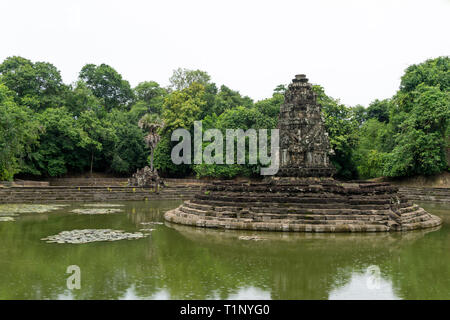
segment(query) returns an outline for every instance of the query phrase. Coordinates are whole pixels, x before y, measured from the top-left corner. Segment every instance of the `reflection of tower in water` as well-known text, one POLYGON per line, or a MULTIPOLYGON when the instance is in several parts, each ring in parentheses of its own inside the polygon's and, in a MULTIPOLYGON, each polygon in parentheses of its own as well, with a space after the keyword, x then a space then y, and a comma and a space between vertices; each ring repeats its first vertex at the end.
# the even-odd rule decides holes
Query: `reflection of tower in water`
MULTIPOLYGON (((255 234, 253 232, 231 231, 222 231, 184 226, 176 224, 168 224, 169 227, 175 229, 190 242, 208 252, 213 264, 231 272, 235 282, 245 286, 252 286, 257 281, 238 276, 245 274, 251 274, 260 279, 261 288, 270 292, 272 299, 328 299, 331 292, 349 283, 355 274, 364 274, 369 266, 375 265, 380 267, 386 280, 393 283, 400 292, 405 288, 409 286, 410 278, 398 279, 397 273, 391 273, 391 267, 401 253, 413 245, 426 234, 436 229, 430 229, 408 233, 331 234, 287 233, 258 233, 263 241, 249 241, 239 240, 239 236, 255 234)), ((403 265, 402 268, 407 268, 411 271, 410 276, 414 276, 414 267, 403 265)))

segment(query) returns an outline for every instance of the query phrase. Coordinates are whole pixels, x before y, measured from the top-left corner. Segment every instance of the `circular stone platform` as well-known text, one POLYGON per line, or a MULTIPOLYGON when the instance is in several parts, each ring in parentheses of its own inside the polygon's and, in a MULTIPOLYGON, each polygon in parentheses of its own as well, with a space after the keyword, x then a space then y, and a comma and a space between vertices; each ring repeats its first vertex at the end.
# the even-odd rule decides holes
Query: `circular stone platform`
POLYGON ((265 231, 322 232, 377 232, 414 230, 439 226, 443 222, 440 218, 430 214, 423 209, 407 200, 399 193, 397 188, 386 183, 377 183, 362 181, 351 183, 345 183, 329 178, 286 178, 278 177, 262 182, 215 182, 204 187, 192 200, 184 202, 181 206, 165 213, 165 219, 170 222, 200 227, 265 231))

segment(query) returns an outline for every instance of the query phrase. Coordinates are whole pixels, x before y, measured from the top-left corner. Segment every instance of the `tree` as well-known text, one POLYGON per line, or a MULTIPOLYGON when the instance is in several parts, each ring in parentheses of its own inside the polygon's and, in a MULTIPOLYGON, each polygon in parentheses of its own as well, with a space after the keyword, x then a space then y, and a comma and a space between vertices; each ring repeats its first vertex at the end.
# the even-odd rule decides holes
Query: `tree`
POLYGON ((443 57, 445 56, 433 59, 429 59, 422 63, 409 66, 405 72, 401 79, 400 91, 403 93, 412 92, 422 83, 429 86, 438 87, 442 91, 447 91, 450 87, 450 76, 449 71, 450 61, 450 57, 443 57))
POLYGON ((205 86, 210 82, 210 77, 207 72, 199 70, 192 70, 184 68, 179 68, 174 70, 172 75, 169 80, 171 85, 169 87, 173 90, 182 90, 187 88, 196 82, 205 86))
POLYGON ((146 114, 140 119, 138 124, 140 128, 146 130, 147 133, 144 139, 145 142, 150 151, 150 168, 153 172, 154 164, 154 151, 157 145, 160 140, 159 132, 164 125, 163 121, 155 114, 146 114))
MULTIPOLYGON (((219 116, 214 115, 206 117, 203 122, 203 131, 212 128, 216 128, 222 131, 223 139, 223 146, 226 146, 226 129, 241 129, 245 131, 249 129, 272 129, 276 127, 277 122, 277 118, 266 115, 262 113, 255 107, 249 108, 242 106, 239 106, 225 111, 219 116)), ((230 179, 239 176, 257 176, 260 172, 260 168, 259 164, 248 164, 249 154, 247 147, 245 158, 247 159, 245 165, 233 164, 225 164, 225 154, 223 154, 223 164, 195 164, 193 168, 198 177, 210 177, 230 179)), ((209 143, 204 141, 203 148, 207 147, 209 143)), ((237 143, 235 140, 234 148, 237 150, 237 143)), ((235 151, 235 157, 238 155, 235 151)), ((270 130, 269 132, 269 140, 270 138, 270 130)))
POLYGON ((92 111, 98 114, 105 113, 104 104, 103 100, 97 98, 83 81, 78 81, 72 89, 68 95, 66 101, 66 106, 71 113, 78 117, 82 113, 86 111, 92 111))
POLYGON ((284 101, 284 90, 280 89, 279 85, 274 91, 272 97, 267 99, 261 100, 255 103, 255 106, 258 111, 267 116, 274 119, 277 119, 279 115, 280 108, 284 101))
MULTIPOLYGON (((98 161, 102 161, 104 170, 111 170, 116 173, 125 174, 130 174, 146 165, 148 157, 148 150, 144 143, 144 132, 138 126, 131 113, 122 111, 115 109, 106 115, 104 123, 110 127, 114 132, 114 136, 109 136, 110 140, 104 140, 102 143, 103 150, 98 161)), ((102 165, 102 163, 98 163, 97 166, 102 165)))
POLYGON ((192 165, 186 164, 177 165, 172 162, 171 156, 171 152, 174 145, 171 141, 171 136, 166 134, 162 136, 160 141, 155 149, 154 156, 154 166, 162 176, 179 177, 184 177, 192 172, 192 165))
POLYGON ((384 174, 388 176, 408 176, 421 174, 428 175, 439 173, 447 167, 445 152, 446 152, 446 135, 448 124, 450 117, 450 105, 449 92, 442 92, 438 86, 432 87, 421 82, 414 91, 407 93, 409 98, 399 100, 401 104, 407 102, 411 102, 411 105, 400 105, 396 108, 404 111, 398 115, 403 121, 396 121, 398 124, 398 132, 395 136, 395 146, 387 158, 384 174))
POLYGON ((385 122, 385 123, 389 122, 389 115, 390 103, 391 103, 389 99, 379 100, 377 99, 371 103, 367 109, 367 119, 376 119, 381 122, 385 122))
POLYGON ((324 118, 324 123, 329 136, 330 144, 335 153, 330 158, 332 162, 335 166, 337 171, 335 176, 342 178, 349 179, 357 177, 357 170, 353 158, 353 152, 357 144, 357 129, 359 124, 353 114, 352 109, 347 107, 336 100, 326 95, 324 89, 320 86, 315 85, 313 88, 317 95, 317 100, 321 107, 321 111, 324 118))
POLYGON ((400 89, 393 98, 389 107, 389 126, 392 133, 393 146, 387 157, 384 174, 390 176, 408 176, 420 174, 427 175, 439 173, 447 168, 445 153, 447 148, 448 135, 449 103, 449 72, 450 60, 447 56, 427 60, 423 63, 408 67, 402 77, 400 89))
POLYGON ((41 174, 45 176, 60 176, 70 171, 82 171, 89 163, 85 156, 86 152, 85 148, 89 138, 86 133, 79 127, 75 118, 65 107, 59 108, 49 108, 37 115, 37 119, 42 127, 43 131, 39 138, 39 147, 33 150, 34 156, 27 160, 27 166, 29 171, 41 174))
POLYGON ((59 107, 64 105, 66 95, 69 89, 63 83, 59 70, 51 64, 46 62, 40 62, 32 63, 30 60, 17 56, 6 58, 0 66, 1 81, 10 89, 15 92, 15 101, 20 104, 39 112, 50 107, 59 107))
POLYGON ((253 100, 247 96, 243 96, 237 91, 232 90, 226 86, 222 85, 216 97, 213 108, 209 114, 216 113, 214 114, 219 115, 226 111, 235 108, 239 106, 243 106, 250 109, 253 105, 253 100))
POLYGON ((139 110, 139 112, 161 114, 163 102, 168 93, 166 89, 160 87, 158 83, 153 81, 146 81, 138 84, 134 89, 134 93, 136 102, 131 109, 139 110))
POLYGON ((122 79, 122 76, 114 69, 108 65, 104 64, 97 66, 93 64, 87 64, 81 69, 79 76, 80 80, 84 81, 89 89, 91 89, 94 95, 98 98, 103 100, 107 111, 118 107, 126 109, 128 108, 134 97, 133 92, 128 81, 122 79))
POLYGON ((28 149, 37 142, 39 131, 38 123, 33 118, 30 110, 17 104, 14 100, 14 93, 10 90, 4 84, 0 82, 0 180, 12 180, 14 174, 20 171, 21 162, 28 149))
POLYGON ((90 165, 90 171, 91 177, 93 172, 94 158, 95 154, 102 151, 104 141, 117 141, 117 138, 115 134, 115 130, 109 125, 100 119, 96 117, 94 111, 89 110, 83 112, 77 120, 79 128, 84 131, 83 140, 83 147, 89 151, 90 165))
POLYGON ((191 129, 195 120, 198 120, 202 109, 206 102, 204 99, 205 88, 201 83, 194 82, 189 87, 179 91, 174 91, 167 96, 163 105, 163 118, 165 125, 163 130, 163 134, 171 134, 173 130, 180 128, 191 129))
POLYGON ((352 108, 352 113, 355 119, 359 125, 362 125, 368 119, 367 115, 367 111, 365 107, 361 105, 357 105, 352 108))
POLYGON ((385 148, 390 144, 386 142, 391 139, 391 135, 389 131, 389 127, 386 123, 378 121, 376 118, 372 118, 363 123, 358 133, 359 137, 357 146, 354 155, 355 162, 357 166, 359 178, 371 178, 383 175, 384 166, 386 161, 387 152, 391 150, 385 148))

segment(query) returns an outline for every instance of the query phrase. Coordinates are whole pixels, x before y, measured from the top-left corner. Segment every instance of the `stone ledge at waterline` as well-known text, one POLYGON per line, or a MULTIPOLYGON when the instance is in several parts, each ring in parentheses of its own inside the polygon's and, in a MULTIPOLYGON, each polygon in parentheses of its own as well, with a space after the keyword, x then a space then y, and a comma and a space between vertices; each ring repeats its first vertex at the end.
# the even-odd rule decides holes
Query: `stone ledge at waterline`
MULTIPOLYGON (((192 199, 201 186, 207 183, 201 180, 175 179, 166 179, 168 186, 159 190, 158 195, 150 188, 138 188, 128 187, 120 187, 108 185, 93 187, 81 185, 69 186, 54 186, 40 187, 32 186, 22 187, 17 185, 11 188, 12 183, 5 184, 3 188, 0 185, 0 203, 41 203, 57 201, 100 201, 123 200, 168 199, 192 199)), ((400 187, 399 191, 407 200, 416 201, 428 201, 450 203, 450 188, 422 188, 400 187)), ((223 181, 217 180, 216 183, 228 183, 231 181, 223 181)))
POLYGON ((78 186, 71 187, 65 186, 43 187, 20 187, 0 188, 0 203, 35 203, 81 201, 87 202, 92 201, 111 201, 134 200, 173 199, 190 199, 200 188, 201 184, 175 185, 170 185, 161 189, 156 194, 153 188, 128 187, 106 186, 100 187, 78 186))
POLYGON ((184 202, 181 206, 165 213, 165 219, 170 222, 199 227, 264 231, 325 232, 366 232, 405 231, 439 226, 443 222, 440 218, 430 214, 418 206, 411 203, 402 195, 397 192, 398 188, 385 183, 362 182, 356 183, 343 183, 330 178, 293 178, 288 181, 275 179, 264 182, 216 182, 206 186, 189 201, 184 202))

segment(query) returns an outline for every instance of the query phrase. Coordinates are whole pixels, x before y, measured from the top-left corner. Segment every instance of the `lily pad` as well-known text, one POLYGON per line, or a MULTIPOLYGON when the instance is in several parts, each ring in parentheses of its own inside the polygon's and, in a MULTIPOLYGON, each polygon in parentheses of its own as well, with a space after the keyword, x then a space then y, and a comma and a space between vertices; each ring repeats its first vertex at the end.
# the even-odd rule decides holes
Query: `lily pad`
POLYGON ((70 212, 72 212, 80 214, 87 214, 91 215, 102 214, 107 214, 112 213, 123 212, 123 210, 122 209, 112 208, 93 208, 89 209, 75 209, 70 212))
POLYGON ((0 222, 11 222, 16 220, 12 217, 2 216, 4 217, 0 217, 0 222))
POLYGON ((115 207, 122 207, 125 205, 121 204, 104 203, 92 203, 90 204, 86 204, 83 206, 90 207, 98 207, 102 208, 115 207))
POLYGON ((0 217, 15 217, 19 216, 19 214, 13 213, 0 213, 0 217))
POLYGON ((49 243, 57 243, 62 244, 66 243, 75 244, 81 244, 93 242, 110 241, 129 240, 133 240, 143 238, 149 235, 141 232, 136 232, 132 233, 121 230, 103 229, 76 229, 69 231, 64 231, 54 235, 40 239, 49 243))
POLYGON ((64 204, 2 204, 4 205, 0 205, 0 214, 4 214, 29 213, 43 213, 60 209, 68 205, 64 204))
POLYGON ((254 235, 256 236, 241 236, 240 235, 239 240, 245 240, 260 241, 265 240, 267 239, 254 235))

